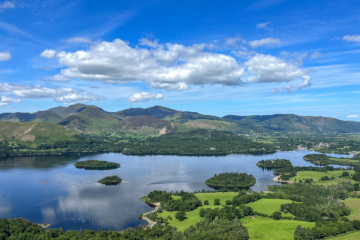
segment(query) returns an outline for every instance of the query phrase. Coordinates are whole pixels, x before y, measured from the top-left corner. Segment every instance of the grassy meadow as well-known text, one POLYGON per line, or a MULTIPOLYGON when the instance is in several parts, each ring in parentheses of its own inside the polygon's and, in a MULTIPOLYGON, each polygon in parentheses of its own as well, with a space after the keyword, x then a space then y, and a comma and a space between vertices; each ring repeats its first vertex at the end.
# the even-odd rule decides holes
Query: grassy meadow
MULTIPOLYGON (((344 171, 333 171, 325 172, 305 171, 298 171, 297 176, 290 179, 291 182, 297 181, 301 180, 304 181, 304 179, 312 179, 317 182, 315 183, 317 184, 325 186, 329 186, 335 184, 337 184, 343 182, 351 181, 352 185, 353 184, 357 182, 352 179, 348 178, 336 178, 340 176, 341 176, 344 171), (326 176, 330 179, 331 177, 335 177, 335 179, 326 181, 321 181, 321 177, 323 177, 326 176)), ((356 172, 353 170, 349 170, 351 171, 346 170, 347 173, 348 171, 350 175, 354 174, 356 172)))
POLYGON ((351 220, 360 220, 360 199, 355 198, 353 199, 349 199, 344 201, 345 204, 351 208, 351 214, 347 217, 351 220))
MULTIPOLYGON (((282 199, 260 199, 260 200, 246 204, 248 206, 252 207, 254 211, 266 214, 270 216, 275 212, 280 212, 280 208, 281 204, 293 203, 292 202, 294 201, 282 199)), ((284 217, 288 217, 293 216, 289 213, 282 213, 283 218, 284 217)))
POLYGON ((355 232, 339 236, 328 238, 326 239, 337 240, 356 240, 360 239, 360 231, 356 232, 355 232))
POLYGON ((241 220, 246 228, 247 227, 249 235, 251 240, 253 239, 276 240, 285 240, 294 239, 294 232, 298 225, 300 225, 305 228, 314 227, 316 223, 312 222, 308 222, 291 220, 275 220, 268 218, 263 218, 259 217, 255 218, 249 218, 247 217, 241 220))
MULTIPOLYGON (((315 223, 290 220, 274 220, 270 218, 258 217, 253 218, 249 217, 246 217, 241 220, 247 228, 251 239, 274 239, 278 240, 293 239, 295 230, 298 225, 302 225, 304 227, 311 227, 315 226, 315 223)), ((158 216, 166 219, 169 215, 173 220, 169 220, 169 224, 176 227, 179 231, 183 231, 203 219, 199 215, 201 207, 193 211, 186 212, 187 219, 180 221, 175 218, 176 211, 172 212, 164 211, 162 213, 158 213, 158 216)), ((203 204, 205 200, 209 200, 209 205, 204 205, 203 208, 222 208, 225 204, 225 200, 231 200, 238 194, 233 192, 225 192, 221 193, 215 192, 217 193, 201 193, 195 194, 203 204), (214 205, 214 199, 219 198, 221 205, 214 205)), ((261 199, 257 201, 247 204, 248 206, 252 207, 255 211, 269 215, 276 211, 280 211, 281 204, 291 203, 291 200, 279 199, 261 199)), ((290 212, 286 214, 282 213, 283 216, 291 216, 290 212)), ((178 196, 172 196, 175 200, 181 198, 178 196)))

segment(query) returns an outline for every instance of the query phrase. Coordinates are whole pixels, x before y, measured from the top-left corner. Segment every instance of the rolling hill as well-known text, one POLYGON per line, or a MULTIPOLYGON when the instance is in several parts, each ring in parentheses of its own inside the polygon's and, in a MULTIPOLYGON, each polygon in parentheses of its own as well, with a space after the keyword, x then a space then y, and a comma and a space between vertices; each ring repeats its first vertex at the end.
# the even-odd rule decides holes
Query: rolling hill
POLYGON ((81 104, 75 104, 67 107, 57 107, 46 110, 33 113, 4 113, 0 114, 0 121, 13 122, 46 122, 59 125, 82 134, 89 134, 94 135, 120 133, 130 133, 147 136, 152 135, 158 135, 171 132, 185 132, 199 128, 213 130, 230 131, 236 133, 258 133, 279 132, 306 133, 304 132, 319 133, 355 133, 360 132, 360 122, 339 120, 334 118, 310 116, 300 116, 292 114, 259 115, 243 116, 229 115, 222 117, 201 114, 196 112, 180 111, 160 106, 156 106, 148 108, 131 108, 116 112, 107 112, 97 106, 81 104))
POLYGON ((352 121, 343 121, 333 118, 326 117, 306 116, 299 116, 292 114, 276 114, 272 115, 240 116, 230 115, 224 116, 224 119, 228 119, 253 125, 260 126, 270 131, 285 132, 315 132, 319 133, 324 132, 332 132, 343 133, 360 132, 360 123, 352 121))
POLYGON ((73 131, 67 129, 61 126, 49 123, 39 122, 16 123, 10 122, 0 122, 0 141, 19 142, 25 144, 33 144, 37 145, 41 143, 48 143, 52 141, 76 141, 83 140, 86 138, 79 135, 73 131))

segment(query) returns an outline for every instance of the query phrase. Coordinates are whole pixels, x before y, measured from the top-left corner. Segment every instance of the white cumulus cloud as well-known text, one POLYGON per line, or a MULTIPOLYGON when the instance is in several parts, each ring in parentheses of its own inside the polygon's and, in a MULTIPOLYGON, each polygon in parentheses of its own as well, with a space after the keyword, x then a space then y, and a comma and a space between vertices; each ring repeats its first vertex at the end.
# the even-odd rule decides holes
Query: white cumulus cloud
POLYGON ((359 118, 359 115, 357 114, 351 114, 353 115, 349 115, 345 118, 359 118))
POLYGON ((9 51, 4 51, 6 52, 0 52, 0 61, 6 61, 10 59, 11 59, 11 55, 9 51))
POLYGON ((289 82, 301 78, 303 82, 294 87, 290 86, 286 86, 286 88, 281 90, 275 89, 273 93, 277 92, 281 92, 285 91, 292 92, 300 90, 311 85, 311 79, 309 75, 310 70, 306 69, 302 69, 298 67, 295 63, 285 61, 285 60, 269 55, 257 54, 245 62, 249 76, 246 81, 250 83, 262 83, 285 82, 289 82))
POLYGON ((258 40, 249 41, 249 43, 248 43, 251 48, 257 48, 263 46, 269 46, 271 47, 279 45, 283 42, 280 41, 280 39, 269 37, 270 38, 266 38, 258 40))
POLYGON ((0 12, 1 12, 5 9, 11 9, 16 7, 16 6, 13 2, 7 1, 0 3, 0 12))
MULTIPOLYGON (((203 51, 208 46, 205 44, 195 44, 187 47, 180 44, 167 44, 158 46, 156 49, 150 49, 138 47, 133 48, 126 42, 116 38, 113 42, 106 42, 106 41, 95 43, 87 51, 67 52, 59 52, 57 55, 60 65, 68 67, 61 70, 61 75, 70 78, 77 78, 85 80, 96 80, 114 83, 125 83, 135 81, 141 81, 145 83, 164 83, 175 84, 181 82, 198 85, 207 84, 239 85, 240 77, 244 75, 244 70, 243 66, 239 65, 233 57, 222 54, 203 51)), ((153 45, 147 42, 143 39, 140 43, 153 45)))
POLYGON ((50 81, 65 82, 69 81, 69 78, 63 76, 59 74, 55 75, 49 78, 48 80, 50 81))
POLYGON ((345 35, 347 36, 343 36, 343 40, 345 41, 352 42, 360 42, 360 35, 345 35))
POLYGON ((20 99, 16 99, 4 96, 1 96, 0 99, 0 106, 8 106, 13 103, 17 103, 22 101, 20 99))
POLYGON ((51 98, 58 102, 70 103, 81 102, 81 103, 93 101, 98 101, 104 99, 100 96, 85 92, 76 90, 71 88, 49 87, 45 87, 38 85, 31 86, 23 84, 18 84, 4 83, 0 85, 0 92, 9 92, 15 95, 20 98, 51 98))
POLYGON ((183 82, 176 83, 174 84, 170 83, 166 83, 152 82, 154 83, 150 83, 150 85, 152 88, 163 89, 170 91, 171 90, 175 90, 179 91, 186 90, 190 89, 190 88, 187 84, 183 82))
MULTIPOLYGON (((118 38, 111 42, 105 41, 92 43, 89 49, 72 52, 57 52, 56 56, 63 69, 49 80, 58 81, 66 81, 73 78, 91 81, 100 81, 113 84, 139 81, 149 85, 153 88, 168 90, 188 90, 191 85, 218 84, 226 86, 239 86, 245 83, 261 83, 288 82, 303 79, 302 83, 292 87, 288 87, 286 91, 296 91, 310 85, 310 70, 299 67, 306 54, 290 55, 296 59, 286 60, 269 55, 257 54, 254 50, 250 51, 246 47, 238 45, 231 53, 247 61, 238 63, 233 56, 212 52, 213 48, 208 44, 195 44, 188 46, 167 43, 163 44, 143 38, 139 40, 139 45, 132 47, 128 43, 118 38)), ((268 38, 253 41, 248 45, 255 47, 281 43, 280 39, 268 38)), ((235 44, 242 40, 240 37, 230 38, 228 44, 235 44)))
POLYGON ((162 94, 152 93, 144 92, 142 93, 137 93, 132 96, 128 98, 128 101, 132 103, 139 102, 146 102, 152 99, 163 99, 163 95, 162 94))
POLYGON ((51 49, 47 49, 43 51, 40 55, 42 57, 50 59, 54 58, 56 54, 56 51, 51 49))
POLYGON ((72 37, 74 38, 70 38, 65 41, 68 43, 91 43, 91 39, 87 37, 72 37))
POLYGON ((63 102, 67 105, 69 105, 77 103, 84 103, 94 101, 98 101, 103 99, 102 97, 90 93, 82 92, 74 92, 76 93, 71 93, 64 96, 58 97, 54 99, 55 101, 59 102, 63 102))

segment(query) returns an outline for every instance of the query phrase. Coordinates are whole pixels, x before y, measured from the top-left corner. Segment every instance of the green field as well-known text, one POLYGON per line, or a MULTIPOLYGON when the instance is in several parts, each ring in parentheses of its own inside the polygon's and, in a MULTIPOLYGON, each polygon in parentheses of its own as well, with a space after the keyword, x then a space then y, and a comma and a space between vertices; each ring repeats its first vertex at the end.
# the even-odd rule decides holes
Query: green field
MULTIPOLYGON (((282 199, 261 199, 257 201, 247 204, 245 204, 253 208, 254 211, 266 214, 270 216, 275 212, 280 212, 280 208, 281 204, 293 203, 292 202, 294 201, 282 199)), ((282 216, 287 217, 293 216, 289 213, 282 213, 282 216)))
POLYGON ((257 218, 253 219, 249 218, 245 218, 241 220, 244 224, 245 227, 247 227, 250 238, 250 240, 254 239, 279 240, 285 240, 294 239, 294 232, 298 225, 300 225, 305 228, 312 227, 316 226, 314 222, 307 222, 291 220, 275 220, 268 218, 257 218))
POLYGON ((351 220, 360 220, 360 199, 348 199, 350 200, 345 200, 344 203, 351 208, 351 213, 349 217, 347 217, 351 220))
MULTIPOLYGON (((175 218, 176 211, 172 212, 164 211, 163 212, 158 214, 158 216, 167 219, 168 216, 172 217, 172 220, 169 220, 169 224, 172 226, 176 226, 177 227, 179 231, 183 231, 191 226, 196 224, 199 221, 203 219, 199 215, 200 208, 195 209, 194 211, 186 212, 186 217, 188 218, 183 221, 180 221, 175 218)), ((205 208, 222 208, 222 206, 216 205, 214 205, 214 199, 220 199, 220 201, 221 205, 225 205, 225 201, 228 200, 232 200, 236 195, 237 197, 238 193, 232 192, 227 192, 221 193, 218 192, 214 193, 201 193, 195 194, 198 198, 198 199, 202 201, 204 209, 205 208), (208 200, 209 201, 209 205, 204 205, 204 200, 208 200)), ((179 199, 182 197, 176 196, 172 196, 175 200, 179 199)))
POLYGON ((360 231, 352 233, 351 233, 335 237, 328 238, 326 239, 339 240, 356 240, 360 239, 360 231))
MULTIPOLYGON (((344 171, 334 171, 324 172, 306 171, 298 171, 297 176, 290 179, 291 183, 292 181, 293 183, 296 178, 297 182, 300 180, 304 181, 304 179, 312 179, 317 182, 315 183, 317 184, 327 186, 340 183, 342 182, 351 181, 353 184, 357 182, 352 179, 342 178, 341 178, 325 181, 320 181, 322 177, 326 176, 330 177, 328 178, 341 176, 344 171)), ((354 174, 356 172, 352 170, 348 171, 345 171, 350 173, 350 175, 354 174)))

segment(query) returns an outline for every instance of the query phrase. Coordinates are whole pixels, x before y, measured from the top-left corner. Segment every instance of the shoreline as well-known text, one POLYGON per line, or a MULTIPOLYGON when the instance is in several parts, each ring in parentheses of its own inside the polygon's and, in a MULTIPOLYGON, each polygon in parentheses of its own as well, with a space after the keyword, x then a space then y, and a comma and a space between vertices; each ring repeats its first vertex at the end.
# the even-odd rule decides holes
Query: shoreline
POLYGON ((279 175, 275 177, 271 180, 283 183, 292 183, 289 181, 285 181, 278 179, 282 176, 280 175, 279 175))
MULTIPOLYGON (((161 203, 159 202, 155 202, 157 203, 148 203, 146 204, 151 205, 155 207, 154 209, 148 212, 146 212, 142 214, 142 218, 140 219, 143 219, 147 221, 148 223, 147 227, 153 228, 152 227, 157 223, 153 221, 146 217, 146 215, 150 214, 151 213, 156 212, 160 206, 161 203)), ((140 198, 139 200, 146 203, 145 201, 144 201, 140 198)))

